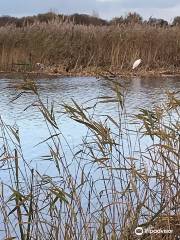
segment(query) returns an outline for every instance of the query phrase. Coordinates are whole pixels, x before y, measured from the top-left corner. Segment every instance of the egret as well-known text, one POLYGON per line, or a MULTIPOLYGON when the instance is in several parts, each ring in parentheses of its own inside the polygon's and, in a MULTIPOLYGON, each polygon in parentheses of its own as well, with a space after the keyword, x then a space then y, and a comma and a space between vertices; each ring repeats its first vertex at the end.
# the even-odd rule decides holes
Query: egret
POLYGON ((139 65, 142 61, 143 60, 139 59, 135 61, 132 68, 133 70, 137 67, 139 66, 139 65))

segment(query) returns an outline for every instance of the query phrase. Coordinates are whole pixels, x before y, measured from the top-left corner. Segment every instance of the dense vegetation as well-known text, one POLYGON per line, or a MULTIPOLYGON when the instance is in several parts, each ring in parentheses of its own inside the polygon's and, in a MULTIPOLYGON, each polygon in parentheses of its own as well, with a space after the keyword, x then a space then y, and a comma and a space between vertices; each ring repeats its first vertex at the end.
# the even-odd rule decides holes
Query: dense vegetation
POLYGON ((170 70, 171 72, 178 71, 180 66, 180 61, 179 57, 180 51, 180 29, 178 25, 178 17, 174 19, 174 26, 170 26, 166 21, 151 18, 147 21, 143 21, 141 17, 135 13, 129 13, 126 17, 116 18, 109 22, 100 19, 96 17, 92 17, 85 15, 60 16, 52 13, 42 14, 32 17, 27 17, 19 19, 8 17, 0 17, 0 70, 17 71, 23 70, 28 71, 37 70, 36 62, 43 64, 41 70, 57 73, 72 72, 80 72, 89 70, 91 72, 99 70, 123 71, 130 69, 133 61, 137 58, 143 58, 143 70, 170 70))

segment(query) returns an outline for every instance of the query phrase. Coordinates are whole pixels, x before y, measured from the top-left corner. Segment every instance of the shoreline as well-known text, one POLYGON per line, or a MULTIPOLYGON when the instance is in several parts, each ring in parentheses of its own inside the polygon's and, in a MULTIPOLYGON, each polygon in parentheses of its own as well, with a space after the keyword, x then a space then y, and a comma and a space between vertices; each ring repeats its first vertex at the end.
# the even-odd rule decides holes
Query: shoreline
POLYGON ((148 70, 150 71, 138 70, 134 71, 131 69, 132 70, 127 70, 119 71, 121 70, 112 71, 100 69, 86 69, 84 70, 79 70, 67 72, 65 71, 58 72, 48 71, 47 70, 43 71, 21 71, 23 72, 17 71, 0 71, 0 76, 3 77, 7 78, 22 77, 22 79, 25 75, 26 77, 39 78, 46 78, 67 77, 112 77, 110 78, 117 77, 131 78, 136 77, 155 77, 153 76, 160 77, 180 77, 180 71, 179 69, 174 71, 161 69, 157 70, 148 70))

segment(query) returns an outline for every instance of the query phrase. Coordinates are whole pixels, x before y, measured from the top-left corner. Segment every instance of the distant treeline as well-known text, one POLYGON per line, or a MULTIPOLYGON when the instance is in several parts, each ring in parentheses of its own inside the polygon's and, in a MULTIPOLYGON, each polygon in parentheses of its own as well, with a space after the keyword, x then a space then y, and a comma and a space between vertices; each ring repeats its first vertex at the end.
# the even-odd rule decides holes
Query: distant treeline
POLYGON ((46 23, 50 22, 54 20, 62 22, 73 22, 74 24, 85 25, 90 26, 88 25, 99 26, 119 25, 130 24, 139 24, 144 25, 142 24, 149 25, 158 26, 162 27, 167 26, 175 26, 179 25, 180 27, 180 16, 175 17, 172 23, 168 23, 167 21, 163 19, 159 19, 150 17, 149 20, 143 20, 143 18, 137 13, 129 13, 125 16, 116 17, 109 21, 102 19, 97 16, 96 15, 92 16, 85 14, 78 14, 68 15, 58 14, 51 12, 47 12, 49 13, 40 14, 33 16, 29 16, 20 18, 8 16, 1 16, 0 19, 0 27, 9 25, 13 24, 17 27, 22 27, 30 25, 32 25, 37 22, 42 23, 46 23))

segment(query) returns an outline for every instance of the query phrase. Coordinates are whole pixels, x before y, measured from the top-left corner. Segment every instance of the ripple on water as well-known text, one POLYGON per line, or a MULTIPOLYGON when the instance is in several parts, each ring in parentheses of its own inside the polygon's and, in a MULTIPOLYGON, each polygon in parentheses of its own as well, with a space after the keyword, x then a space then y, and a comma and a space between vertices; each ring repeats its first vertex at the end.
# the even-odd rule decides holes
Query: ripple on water
MULTIPOLYGON (((25 155, 32 159, 38 159, 43 154, 44 148, 42 145, 37 148, 33 148, 34 145, 46 139, 49 135, 41 115, 37 109, 30 108, 24 112, 25 108, 33 103, 37 98, 31 94, 26 94, 13 103, 10 102, 15 95, 17 94, 14 88, 10 87, 21 80, 15 79, 0 79, 0 106, 2 118, 9 124, 15 124, 19 126, 21 139, 22 137, 23 148, 25 155)), ((36 80, 40 90, 40 94, 43 102, 54 102, 55 111, 59 112, 62 110, 60 105, 64 102, 71 103, 72 97, 77 103, 81 104, 91 99, 94 99, 100 96, 113 96, 114 94, 111 89, 109 83, 103 80, 98 80, 95 78, 74 77, 70 78, 64 77, 66 78, 60 78, 48 80, 49 79, 42 79, 36 80)), ((165 91, 169 90, 171 91, 180 90, 180 78, 163 78, 159 79, 151 78, 144 79, 134 78, 129 80, 127 85, 126 108, 129 114, 134 114, 140 107, 149 108, 162 102, 165 97, 165 91)), ((87 131, 79 124, 73 123, 71 119, 66 119, 63 117, 60 121, 58 117, 60 124, 60 128, 74 146, 80 142, 81 138, 87 131)), ((95 114, 108 114, 112 116, 117 117, 116 109, 113 103, 109 103, 107 104, 99 105, 95 114)), ((93 105, 93 100, 89 104, 93 105)), ((119 81, 126 82, 123 79, 119 81)))

